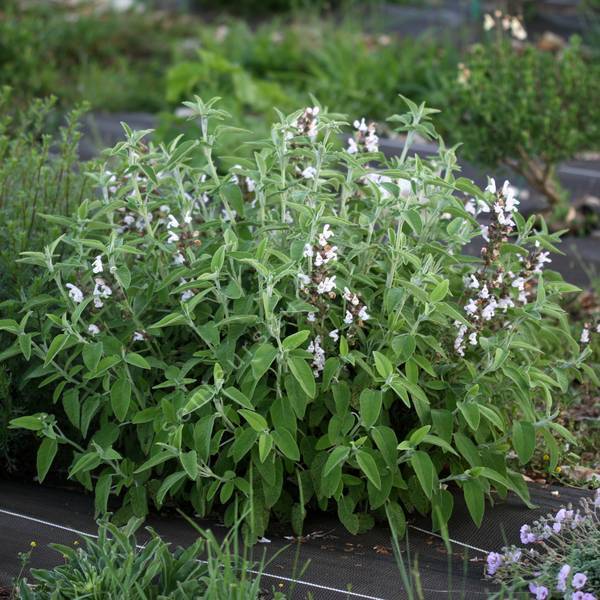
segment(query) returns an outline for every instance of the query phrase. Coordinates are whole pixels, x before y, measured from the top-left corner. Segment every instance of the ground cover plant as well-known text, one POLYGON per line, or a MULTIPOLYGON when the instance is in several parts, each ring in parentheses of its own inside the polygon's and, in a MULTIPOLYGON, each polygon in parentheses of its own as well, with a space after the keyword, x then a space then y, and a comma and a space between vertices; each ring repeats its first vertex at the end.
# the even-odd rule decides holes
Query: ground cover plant
MULTIPOLYGON (((173 548, 149 528, 150 539, 141 544, 135 534, 141 525, 142 519, 132 519, 123 527, 119 528, 106 521, 100 521, 97 538, 86 537, 81 545, 70 546, 55 544, 51 547, 63 556, 64 564, 51 569, 31 569, 31 580, 24 576, 18 581, 16 590, 21 600, 33 600, 97 598, 129 598, 133 600, 207 598, 219 600, 249 600, 263 598, 261 575, 264 563, 253 564, 243 553, 236 538, 236 528, 220 543, 211 532, 198 529, 198 541, 186 548, 173 548)), ((284 597, 277 592, 269 596, 276 600, 284 597)))
POLYGON ((563 293, 575 289, 546 267, 558 236, 520 217, 512 188, 490 181, 486 191, 455 175, 456 155, 444 146, 432 161, 408 156, 414 135, 433 137, 432 110, 408 101, 409 112, 389 119, 409 140, 401 156, 387 161, 378 153, 375 127, 357 119, 355 136, 344 151, 332 142, 344 126, 339 116, 312 106, 275 122, 270 138, 257 143, 251 161, 213 155, 226 116, 213 101, 186 104, 202 125, 202 139, 157 146, 145 140, 146 132, 126 131, 127 139, 107 154, 105 167, 93 175, 99 194, 83 201, 71 217, 61 219, 65 232, 41 252, 26 251, 21 260, 45 270, 48 295, 25 302, 19 319, 2 320, 0 328, 18 337, 10 350, 33 362, 27 377, 54 386, 55 409, 16 418, 11 426, 35 431, 41 440, 36 465, 43 481, 59 449, 72 458, 68 476, 95 491, 97 512, 105 512, 110 495, 120 496, 123 507, 116 518, 143 517, 151 507, 189 500, 201 516, 223 508, 226 524, 233 524, 236 505, 247 516, 245 530, 253 539, 265 533, 271 514, 289 520, 297 533, 308 508, 334 509, 348 530, 358 533, 386 515, 401 534, 406 510, 432 514, 435 526, 443 527, 452 512, 453 497, 448 486, 461 488, 475 523, 482 523, 485 496, 494 488, 501 496, 512 490, 527 503, 527 489, 520 474, 506 462, 512 448, 525 465, 538 444, 546 444, 552 467, 560 460, 555 434, 573 440, 555 418, 554 395, 567 391, 572 378, 594 375, 585 361, 591 350, 571 337, 569 324, 557 303, 563 293), (481 236, 484 246, 480 260, 463 255, 464 245, 481 236), (487 210, 492 221, 483 228, 474 216, 487 210))
POLYGON ((600 489, 592 499, 583 499, 578 507, 568 506, 537 521, 532 525, 524 524, 520 531, 521 546, 511 546, 503 548, 501 553, 493 552, 488 555, 486 572, 488 576, 504 586, 503 594, 514 594, 527 589, 537 600, 556 598, 572 600, 596 600, 600 591, 600 489))

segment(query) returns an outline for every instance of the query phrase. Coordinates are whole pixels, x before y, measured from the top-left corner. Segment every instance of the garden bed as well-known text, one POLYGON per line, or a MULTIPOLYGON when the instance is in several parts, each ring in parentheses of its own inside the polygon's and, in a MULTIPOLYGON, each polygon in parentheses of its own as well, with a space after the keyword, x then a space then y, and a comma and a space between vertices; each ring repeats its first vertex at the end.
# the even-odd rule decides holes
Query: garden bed
MULTIPOLYGON (((254 551, 257 558, 265 551, 268 557, 285 548, 267 567, 264 577, 265 588, 294 591, 293 598, 306 598, 309 592, 317 599, 358 598, 389 600, 404 597, 400 579, 387 528, 377 527, 367 534, 351 536, 334 517, 320 515, 307 519, 305 530, 307 534, 301 544, 295 544, 284 538, 292 533, 278 528, 268 534, 271 543, 255 546, 254 551)), ((405 561, 417 561, 425 598, 446 598, 450 590, 459 597, 484 597, 495 587, 482 579, 486 553, 499 549, 506 542, 517 544, 521 525, 570 502, 576 504, 581 497, 590 496, 590 491, 534 485, 530 487, 532 500, 538 509, 529 510, 513 495, 490 511, 479 529, 474 526, 460 496, 456 497, 456 509, 448 527, 454 553, 449 557, 441 539, 431 532, 429 520, 420 517, 409 520, 408 549, 403 545, 405 561)), ((37 542, 30 562, 32 567, 50 567, 61 562, 60 555, 47 547, 50 542, 71 545, 85 535, 94 535, 93 499, 81 493, 22 483, 1 481, 0 488, 0 585, 7 586, 21 568, 17 553, 29 551, 31 541, 37 542)), ((184 546, 194 542, 196 532, 179 516, 155 516, 148 519, 148 525, 174 544, 184 546)), ((224 529, 216 523, 203 520, 198 523, 205 528, 212 527, 217 535, 224 529)))

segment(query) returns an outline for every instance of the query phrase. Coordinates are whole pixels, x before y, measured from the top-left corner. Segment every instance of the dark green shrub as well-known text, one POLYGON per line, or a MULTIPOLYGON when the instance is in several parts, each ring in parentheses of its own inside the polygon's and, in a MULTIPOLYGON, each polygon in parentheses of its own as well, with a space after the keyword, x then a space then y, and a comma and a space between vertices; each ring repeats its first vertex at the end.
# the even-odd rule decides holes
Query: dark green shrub
MULTIPOLYGON (((128 139, 110 151, 111 169, 96 173, 100 196, 84 201, 64 223, 66 232, 40 252, 26 252, 23 261, 45 270, 49 294, 23 305, 25 316, 41 303, 47 319, 4 320, 0 328, 18 337, 9 350, 32 360, 31 379, 54 384, 55 414, 69 418, 71 433, 48 411, 13 419, 12 426, 35 431, 41 440, 37 462, 40 481, 47 473, 60 446, 72 455, 70 477, 95 490, 97 511, 104 512, 111 494, 123 498, 121 517, 146 515, 150 504, 190 501, 201 516, 224 506, 226 523, 232 524, 239 505, 252 536, 263 535, 272 512, 289 520, 299 533, 307 507, 334 510, 352 533, 369 528, 386 511, 401 534, 405 510, 432 513, 436 527, 449 520, 454 499, 447 486, 461 487, 475 523, 481 523, 485 496, 494 489, 503 496, 511 489, 527 502, 527 485, 506 457, 514 447, 521 465, 530 461, 537 443, 546 444, 554 468, 560 455, 552 433, 572 438, 554 419, 554 400, 586 366, 590 349, 578 346, 556 301, 574 287, 543 267, 559 236, 536 230, 518 214, 508 184, 497 190, 492 180, 484 192, 464 178, 455 179, 455 153, 444 148, 432 161, 402 155, 388 163, 374 148, 373 132, 358 154, 335 150, 342 123, 314 106, 274 124, 270 139, 256 144, 253 158, 217 171, 213 149, 222 131, 223 112, 199 100, 187 106, 202 125, 202 140, 155 146, 142 141, 146 133, 126 131, 128 139), (463 254, 463 246, 482 234, 486 240, 481 262, 463 254), (473 217, 475 200, 479 208, 491 210, 491 224, 483 230, 473 217)), ((429 118, 436 111, 409 102, 410 112, 390 119, 409 139, 435 136, 429 118)))
POLYGON ((596 99, 600 93, 600 74, 597 65, 585 61, 577 39, 573 41, 558 57, 530 46, 519 49, 504 41, 497 43, 478 46, 467 56, 457 81, 456 76, 446 82, 447 99, 443 126, 453 141, 462 142, 462 151, 467 158, 490 167, 508 165, 525 177, 530 185, 544 194, 557 214, 564 213, 567 193, 561 189, 556 177, 556 167, 560 161, 571 159, 578 152, 600 147, 600 105, 596 99))

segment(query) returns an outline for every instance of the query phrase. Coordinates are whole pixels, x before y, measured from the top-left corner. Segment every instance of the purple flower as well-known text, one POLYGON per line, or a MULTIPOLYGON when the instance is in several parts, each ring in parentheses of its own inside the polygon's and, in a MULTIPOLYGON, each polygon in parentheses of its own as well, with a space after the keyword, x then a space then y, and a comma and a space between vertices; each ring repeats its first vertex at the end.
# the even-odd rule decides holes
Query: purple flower
POLYGON ((527 544, 532 543, 536 541, 536 536, 531 530, 530 525, 524 524, 520 529, 520 539, 523 544, 527 544))
POLYGON ((561 522, 559 521, 555 521, 555 522, 552 527, 552 528, 555 533, 559 533, 561 529, 561 522))
POLYGON ((597 600, 596 596, 594 594, 587 592, 583 594, 582 600, 597 600))
POLYGON ((584 598, 584 593, 580 591, 576 591, 575 593, 574 591, 571 597, 572 600, 583 600, 584 598))
POLYGON ((506 552, 504 557, 507 562, 512 562, 514 563, 519 561, 522 555, 522 553, 521 549, 517 548, 514 549, 506 552))
POLYGON ((585 574, 578 572, 573 577, 572 581, 572 585, 575 589, 579 590, 584 587, 587 581, 587 577, 585 574))
POLYGON ((501 554, 494 552, 490 552, 487 557, 487 571, 488 575, 494 575, 498 569, 502 564, 503 560, 503 556, 501 554))
POLYGON ((561 523, 567 518, 567 511, 563 508, 561 508, 556 514, 554 518, 556 522, 561 523))
POLYGON ((548 589, 544 586, 539 586, 533 582, 529 584, 529 591, 535 595, 535 600, 546 600, 549 595, 548 589))
POLYGON ((566 581, 572 568, 567 564, 562 566, 557 576, 557 583, 556 590, 562 592, 566 591, 566 581))

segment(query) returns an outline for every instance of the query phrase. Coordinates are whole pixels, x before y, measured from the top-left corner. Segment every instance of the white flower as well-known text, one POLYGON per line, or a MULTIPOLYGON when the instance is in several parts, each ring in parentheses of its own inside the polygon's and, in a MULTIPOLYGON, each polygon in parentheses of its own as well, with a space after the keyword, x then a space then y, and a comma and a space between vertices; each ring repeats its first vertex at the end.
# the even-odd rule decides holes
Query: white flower
POLYGON ((324 256, 325 254, 324 260, 325 264, 331 260, 337 260, 337 246, 333 246, 331 247, 325 251, 324 256))
POLYGON ((358 153, 358 147, 356 141, 352 138, 348 138, 348 146, 346 150, 349 154, 354 154, 358 153))
POLYGON ((256 184, 254 180, 253 179, 249 177, 245 177, 245 183, 248 191, 250 192, 254 192, 256 188, 256 184))
POLYGON ((365 306, 363 306, 360 310, 358 316, 361 320, 365 321, 370 319, 370 315, 368 314, 365 306))
POLYGON ((481 315, 484 320, 490 320, 494 317, 497 306, 497 302, 495 298, 491 297, 488 303, 482 310, 481 315))
POLYGON ((94 260, 92 266, 92 272, 95 274, 103 272, 103 268, 102 257, 101 255, 97 255, 94 260))
POLYGON ((347 287, 344 287, 344 292, 343 296, 345 300, 351 303, 352 305, 357 306, 359 303, 359 299, 357 295, 352 293, 347 287))
POLYGON ((489 227, 487 226, 482 225, 480 226, 481 232, 481 234, 483 238, 486 242, 489 242, 489 227))
POLYGON ((101 308, 103 305, 102 298, 106 299, 112 295, 112 290, 106 283, 103 278, 95 278, 95 286, 93 292, 94 300, 94 304, 96 308, 101 308))
POLYGON ((316 316, 314 312, 309 312, 307 316, 307 320, 310 322, 315 322, 316 320, 316 316))
POLYGON ((484 18, 483 27, 485 31, 490 31, 495 25, 495 21, 493 17, 489 14, 485 13, 484 18))
POLYGON ((167 243, 174 243, 180 240, 179 236, 173 231, 169 231, 169 234, 167 239, 167 243))
POLYGON ((365 147, 368 152, 378 152, 379 148, 378 146, 379 138, 375 133, 375 129, 370 127, 369 130, 369 134, 365 138, 365 147))
POLYGON ((589 327, 585 326, 582 331, 580 339, 580 343, 583 344, 588 344, 590 340, 590 332, 589 327))
POLYGON ((179 227, 179 223, 175 217, 171 214, 168 215, 167 224, 167 228, 171 229, 169 228, 179 227))
POLYGON ((353 123, 354 128, 360 132, 365 132, 369 129, 368 128, 366 124, 364 116, 360 121, 356 120, 353 123))
POLYGON ((513 17, 510 23, 511 32, 514 38, 521 41, 525 40, 527 37, 527 33, 520 21, 515 17, 513 17))
POLYGON ((76 303, 81 303, 84 297, 82 291, 77 287, 71 283, 67 283, 66 286, 69 291, 68 294, 72 300, 76 303))
POLYGON ((328 243, 329 238, 331 238, 334 234, 332 230, 331 232, 330 225, 325 223, 322 233, 319 234, 319 244, 321 247, 325 247, 328 243))
POLYGON ((192 222, 192 218, 191 211, 187 210, 183 217, 183 219, 184 223, 189 224, 192 222))
POLYGON ((298 273, 298 278, 303 286, 305 286, 311 283, 311 278, 306 275, 302 273, 298 273))
POLYGON ((474 346, 477 345, 477 332, 472 332, 469 336, 469 343, 474 346))
POLYGON ((515 306, 513 300, 509 297, 507 296, 500 299, 497 306, 498 308, 503 310, 503 312, 506 312, 508 308, 512 308, 515 306))
POLYGON ((549 257, 549 252, 542 252, 538 255, 536 264, 534 269, 534 273, 538 274, 542 272, 544 263, 551 263, 552 261, 549 257))
POLYGON ((330 293, 335 287, 335 283, 336 277, 335 275, 331 277, 326 277, 318 284, 317 289, 317 293, 321 294, 330 293))
POLYGON ((89 333, 94 336, 99 334, 100 332, 100 330, 98 326, 94 324, 90 324, 88 327, 88 333, 89 333))
POLYGON ((525 283, 525 279, 522 277, 515 277, 511 284, 511 286, 516 288, 521 291, 525 290, 524 289, 525 283))
POLYGON ((596 333, 600 333, 600 322, 596 327, 596 333))
POLYGON ((314 179, 317 173, 317 172, 316 168, 312 166, 307 166, 302 172, 302 177, 305 179, 314 179))
POLYGON ((337 343, 339 339, 339 330, 337 329, 333 330, 327 335, 336 343, 337 343))
POLYGON ((455 321, 454 324, 458 329, 457 337, 454 342, 454 349, 460 356, 464 356, 464 337, 466 333, 467 329, 466 325, 462 324, 458 321, 455 321))
POLYGON ((471 298, 467 305, 464 306, 464 309, 467 314, 471 315, 475 315, 478 311, 478 306, 475 300, 471 298))
POLYGON ((479 293, 479 297, 483 299, 485 299, 489 298, 489 292, 488 288, 486 284, 484 284, 484 285, 480 292, 479 293))
POLYGON ((124 215, 123 222, 126 224, 124 225, 130 226, 135 223, 135 218, 131 215, 126 215, 125 217, 124 215))
POLYGON ((312 245, 308 243, 306 243, 304 247, 303 255, 304 257, 308 257, 310 258, 314 256, 314 253, 312 245))
POLYGON ((179 252, 177 252, 174 257, 173 262, 173 263, 177 265, 181 265, 185 263, 185 259, 183 255, 179 252))
POLYGON ((181 295, 180 300, 182 301, 180 302, 185 302, 190 299, 195 295, 193 291, 191 290, 185 290, 181 295))
POLYGON ((350 311, 346 311, 346 316, 345 314, 344 322, 347 324, 351 324, 353 321, 353 316, 351 312, 350 311))
POLYGON ((307 349, 313 356, 312 366, 314 367, 314 371, 315 377, 319 375, 321 371, 323 371, 325 363, 325 353, 321 345, 321 336, 316 336, 314 340, 310 343, 307 349))
POLYGON ((480 285, 479 281, 478 280, 475 276, 476 275, 471 274, 470 277, 467 287, 471 289, 479 289, 480 285))
POLYGON ((159 208, 160 212, 164 213, 165 214, 169 214, 170 212, 170 207, 167 205, 161 205, 159 208))
POLYGON ((139 331, 134 331, 132 338, 133 343, 134 342, 139 341, 144 341, 145 337, 144 338, 144 333, 139 331))
POLYGON ((494 194, 496 193, 496 186, 495 179, 493 178, 488 178, 488 184, 485 189, 485 191, 494 194))

